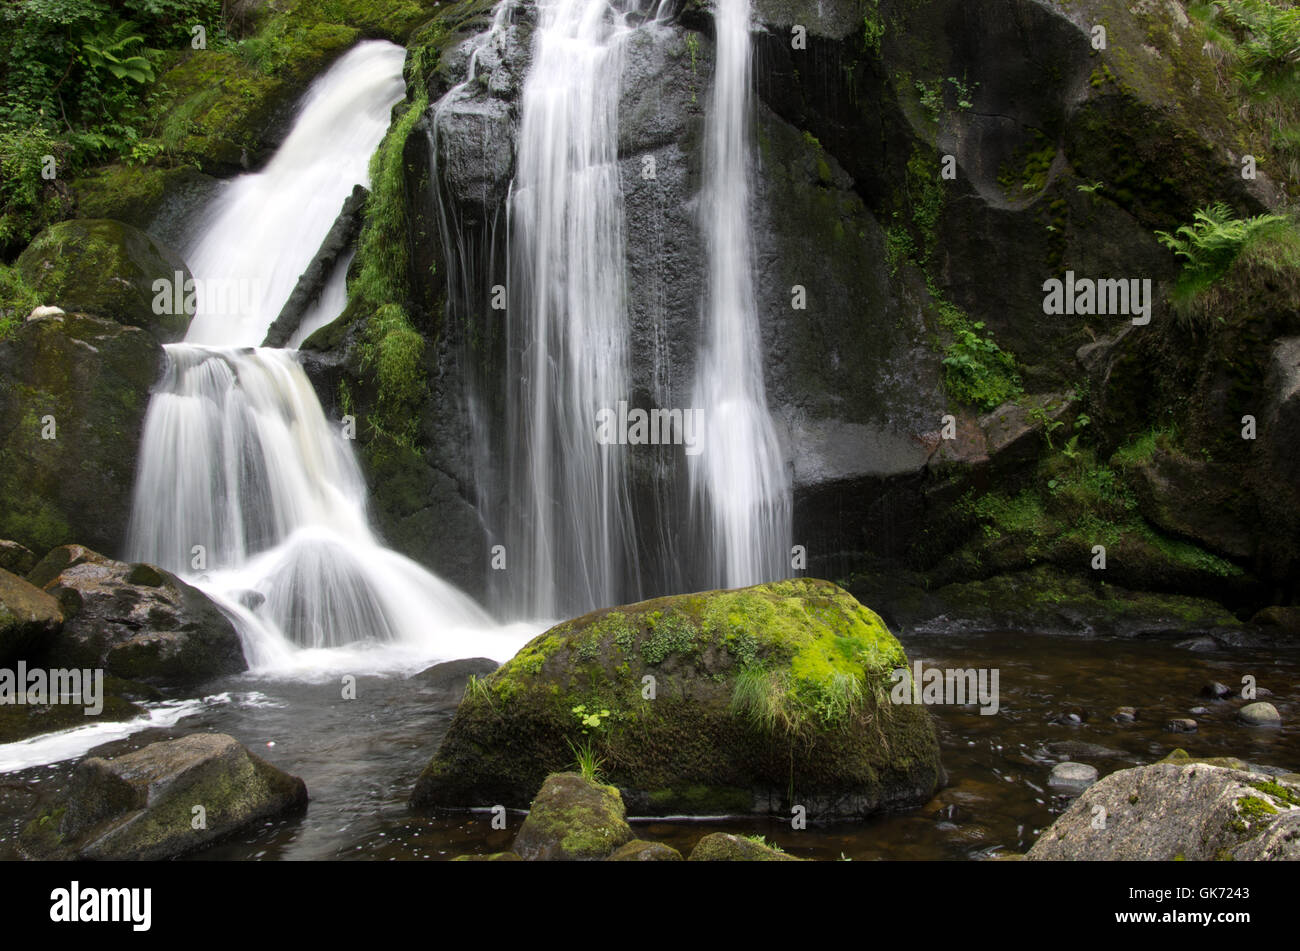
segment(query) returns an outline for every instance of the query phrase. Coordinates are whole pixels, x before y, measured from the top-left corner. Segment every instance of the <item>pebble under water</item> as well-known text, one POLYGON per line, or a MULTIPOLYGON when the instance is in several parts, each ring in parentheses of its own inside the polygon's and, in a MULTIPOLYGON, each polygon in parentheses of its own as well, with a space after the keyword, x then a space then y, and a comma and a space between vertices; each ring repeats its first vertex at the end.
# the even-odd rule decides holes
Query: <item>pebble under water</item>
MULTIPOLYGON (((1058 761, 1075 760, 1095 766, 1101 774, 1156 761, 1179 746, 1194 756, 1234 755, 1252 763, 1300 769, 1300 706, 1290 699, 1300 687, 1300 650, 1277 648, 1200 651, 1175 638, 1121 640, 1018 634, 901 637, 910 659, 931 667, 997 667, 1000 671, 1000 710, 989 717, 970 707, 933 707, 949 784, 918 811, 859 822, 817 823, 813 815, 806 830, 792 831, 789 821, 760 817, 633 821, 634 834, 689 851, 700 837, 716 830, 763 835, 793 855, 822 859, 976 860, 1004 852, 1024 852, 1068 802, 1047 790, 1047 774, 1058 761), (1252 675, 1282 716, 1281 728, 1252 728, 1235 720, 1242 700, 1212 701, 1199 693, 1212 680, 1237 688, 1243 676, 1252 675), (1165 732, 1169 719, 1189 716, 1200 724, 1194 735, 1165 732), (1111 715, 1121 705, 1138 708, 1136 722, 1115 722, 1111 715)), ((490 812, 420 812, 407 807, 407 797, 452 720, 456 702, 403 675, 358 677, 356 700, 343 700, 338 679, 311 683, 243 675, 212 683, 200 711, 167 728, 151 728, 94 748, 95 755, 118 755, 154 742, 200 731, 228 732, 269 762, 305 779, 312 802, 305 814, 268 823, 193 855, 193 860, 434 859, 508 850, 525 814, 508 812, 508 829, 492 830, 490 812)), ((0 776, 0 858, 14 858, 14 837, 32 812, 67 784, 75 759, 0 776)))

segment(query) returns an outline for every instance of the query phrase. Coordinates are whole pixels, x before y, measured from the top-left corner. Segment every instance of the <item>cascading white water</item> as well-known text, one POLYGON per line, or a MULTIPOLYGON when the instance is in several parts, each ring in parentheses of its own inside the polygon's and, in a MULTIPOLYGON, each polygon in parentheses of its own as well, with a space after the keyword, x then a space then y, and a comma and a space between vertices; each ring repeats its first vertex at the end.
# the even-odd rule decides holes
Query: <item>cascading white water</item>
POLYGON ((388 128, 391 107, 402 98, 404 50, 390 42, 363 42, 340 59, 306 94, 289 135, 262 171, 233 179, 203 215, 194 240, 182 253, 200 287, 199 305, 186 338, 189 343, 219 346, 258 346, 319 247, 354 185, 368 181, 368 162, 388 128))
POLYGON ((732 587, 752 584, 787 576, 791 525, 791 486, 767 404, 753 276, 754 263, 748 210, 751 100, 750 0, 716 0, 716 60, 712 96, 708 107, 702 204, 704 236, 709 255, 707 293, 704 308, 704 345, 697 367, 694 405, 704 408, 707 424, 703 451, 691 461, 692 495, 708 519, 709 533, 704 540, 712 556, 711 585, 732 587))
POLYGON ((185 576, 219 601, 237 620, 251 667, 301 667, 297 650, 378 641, 422 645, 445 657, 484 652, 503 659, 527 637, 525 630, 491 631, 491 620, 469 597, 379 543, 366 520, 366 486, 349 444, 327 419, 305 373, 291 352, 237 346, 260 341, 324 237, 353 185, 367 181, 367 163, 386 130, 389 110, 401 95, 403 51, 390 43, 360 44, 313 85, 289 137, 264 172, 238 178, 209 211, 189 262, 196 280, 266 281, 254 304, 233 317, 208 310, 195 317, 186 343, 167 346, 167 368, 146 417, 128 546, 130 559, 156 563, 185 576))
POLYGON ((597 444, 597 412, 627 398, 627 325, 624 270, 624 226, 618 164, 618 112, 623 40, 631 32, 617 6, 604 0, 541 0, 531 66, 523 89, 516 172, 509 199, 510 387, 506 405, 511 408, 507 495, 521 510, 506 526, 506 550, 522 560, 528 583, 515 589, 523 603, 512 606, 534 616, 554 616, 629 599, 624 580, 637 575, 623 447, 597 444))

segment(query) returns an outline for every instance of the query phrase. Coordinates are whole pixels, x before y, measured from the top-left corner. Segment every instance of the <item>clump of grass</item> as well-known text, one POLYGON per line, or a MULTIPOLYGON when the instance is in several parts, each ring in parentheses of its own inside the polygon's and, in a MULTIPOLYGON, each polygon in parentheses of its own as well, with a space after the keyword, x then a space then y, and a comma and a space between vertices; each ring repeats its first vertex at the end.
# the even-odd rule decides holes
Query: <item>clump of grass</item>
POLYGON ((592 739, 588 738, 581 743, 568 742, 570 749, 574 756, 576 768, 583 778, 593 782, 603 783, 603 775, 602 770, 605 760, 596 753, 592 739))
POLYGON ((831 726, 845 721, 856 714, 863 706, 865 695, 861 678, 850 672, 836 671, 825 681, 796 680, 792 685, 789 675, 783 671, 771 671, 758 664, 740 670, 732 684, 731 711, 765 733, 783 733, 790 735, 804 733, 815 724, 831 726))

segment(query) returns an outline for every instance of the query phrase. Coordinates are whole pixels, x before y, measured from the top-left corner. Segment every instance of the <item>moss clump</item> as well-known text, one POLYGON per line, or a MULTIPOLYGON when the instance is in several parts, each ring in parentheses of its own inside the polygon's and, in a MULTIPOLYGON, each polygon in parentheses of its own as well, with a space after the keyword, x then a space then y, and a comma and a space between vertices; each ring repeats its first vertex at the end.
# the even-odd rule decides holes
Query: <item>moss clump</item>
POLYGON ((397 304, 384 304, 367 324, 360 348, 360 367, 363 372, 373 372, 377 387, 376 410, 368 416, 368 422, 374 433, 393 446, 409 450, 414 448, 418 423, 418 411, 425 392, 425 378, 422 363, 425 340, 412 326, 405 311, 397 304))
POLYGON ((0 262, 0 340, 4 340, 21 324, 28 313, 39 304, 39 297, 26 283, 17 269, 0 262))
POLYGON ((1029 141, 999 170, 998 181, 1008 199, 1014 201, 1023 201, 1042 192, 1046 186, 1049 172, 1057 153, 1057 146, 1042 131, 1034 129, 1029 141))
POLYGON ((1291 787, 1285 786, 1273 781, 1266 781, 1262 782, 1250 782, 1249 784, 1271 797, 1293 807, 1300 807, 1300 793, 1291 787))
POLYGON ((412 800, 417 804, 520 803, 551 769, 570 762, 574 742, 590 742, 609 779, 650 813, 765 809, 793 793, 827 813, 860 815, 910 802, 937 781, 938 764, 932 724, 925 709, 888 702, 889 672, 908 663, 902 649, 877 615, 828 582, 800 579, 735 590, 669 597, 597 612, 561 625, 534 639, 506 664, 484 679, 481 695, 466 695, 440 749, 421 777, 412 800), (584 738, 574 709, 610 711, 584 738), (753 684, 762 681, 767 692, 753 704, 753 684))
POLYGON ((1234 805, 1237 817, 1228 821, 1229 829, 1241 835, 1247 834, 1255 827, 1277 814, 1278 810, 1269 801, 1253 796, 1246 795, 1238 799, 1234 805))

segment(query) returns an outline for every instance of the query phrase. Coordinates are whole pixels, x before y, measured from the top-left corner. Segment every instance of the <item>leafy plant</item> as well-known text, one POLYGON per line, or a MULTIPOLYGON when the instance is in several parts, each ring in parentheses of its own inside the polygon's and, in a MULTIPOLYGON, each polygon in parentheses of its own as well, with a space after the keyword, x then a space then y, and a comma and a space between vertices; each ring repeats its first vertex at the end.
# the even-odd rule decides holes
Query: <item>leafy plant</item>
POLYGON ((982 322, 976 322, 954 330, 954 341, 946 348, 943 363, 946 371, 945 383, 950 395, 958 401, 986 410, 990 410, 1022 393, 1019 376, 1015 371, 1015 358, 1000 348, 991 336, 979 335, 986 325, 982 322))
POLYGON ((93 70, 106 70, 117 79, 127 79, 139 83, 152 81, 155 77, 152 65, 146 57, 140 54, 144 41, 144 36, 137 32, 137 25, 128 21, 118 21, 100 28, 97 32, 81 37, 80 51, 86 62, 93 70))
POLYGON ((1182 225, 1173 232, 1155 231, 1157 239, 1183 261, 1183 270, 1174 290, 1173 301, 1184 313, 1217 284, 1240 259, 1245 259, 1250 265, 1274 272, 1300 269, 1300 239, 1292 221, 1283 215, 1266 214, 1243 219, 1234 217, 1231 208, 1219 201, 1195 212, 1193 223, 1182 225))

